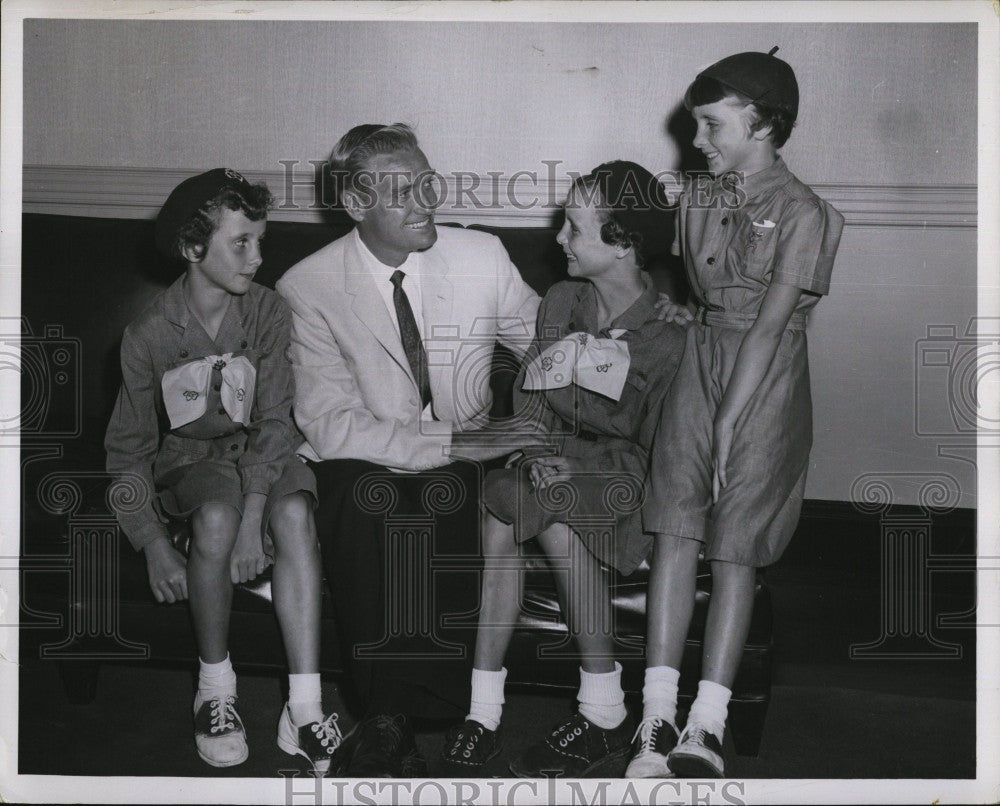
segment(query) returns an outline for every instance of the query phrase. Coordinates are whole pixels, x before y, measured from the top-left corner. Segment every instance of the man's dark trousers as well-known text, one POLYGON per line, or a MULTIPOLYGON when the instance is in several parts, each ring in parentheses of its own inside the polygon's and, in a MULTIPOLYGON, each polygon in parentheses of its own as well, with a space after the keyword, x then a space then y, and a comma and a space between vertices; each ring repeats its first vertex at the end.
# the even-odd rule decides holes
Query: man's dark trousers
POLYGON ((391 710, 376 704, 391 701, 391 708, 416 716, 460 717, 467 713, 481 579, 481 525, 479 497, 486 471, 503 465, 503 459, 483 463, 462 461, 419 473, 397 473, 367 461, 346 459, 309 463, 317 478, 319 499, 316 521, 326 575, 332 593, 345 661, 363 705, 370 711, 391 710), (393 699, 393 692, 405 692, 404 697, 393 699))

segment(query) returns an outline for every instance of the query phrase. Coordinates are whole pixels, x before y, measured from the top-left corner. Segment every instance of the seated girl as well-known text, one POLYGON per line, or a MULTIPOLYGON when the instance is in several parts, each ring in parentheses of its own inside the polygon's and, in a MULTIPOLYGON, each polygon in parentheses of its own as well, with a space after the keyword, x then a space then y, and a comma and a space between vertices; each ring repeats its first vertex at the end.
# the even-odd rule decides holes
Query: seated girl
POLYGON ((236 677, 227 651, 233 584, 254 579, 274 555, 273 598, 289 662, 289 699, 278 722, 277 743, 283 751, 307 758, 316 774, 323 775, 341 738, 336 715, 323 716, 319 673, 321 565, 313 518, 316 485, 310 470, 294 454, 302 439, 292 421, 292 375, 286 356, 291 319, 279 295, 251 281, 261 264, 261 247, 271 195, 265 185, 252 185, 231 169, 216 169, 185 180, 170 194, 156 221, 157 248, 186 267, 184 273, 125 329, 121 347, 122 385, 106 435, 107 470, 138 485, 138 506, 118 513, 120 524, 135 548, 144 551, 152 592, 159 603, 188 599, 201 666, 193 708, 195 743, 200 758, 215 767, 241 764, 249 756, 245 732, 236 708, 236 677), (192 538, 187 560, 170 542, 167 518, 189 518, 192 538))
POLYGON ((471 708, 465 722, 450 734, 441 753, 448 774, 474 778, 501 749, 501 722, 506 672, 503 663, 519 613, 524 563, 519 544, 535 538, 553 568, 564 618, 581 656, 579 710, 509 765, 515 776, 530 777, 557 773, 567 778, 621 775, 628 759, 634 727, 625 709, 620 666, 615 660, 609 585, 604 565, 629 575, 645 557, 652 541, 642 531, 640 512, 649 454, 662 403, 679 362, 684 342, 683 327, 659 319, 658 296, 644 263, 670 247, 671 219, 662 189, 650 173, 634 163, 618 161, 604 164, 574 183, 565 204, 565 222, 556 239, 567 255, 570 280, 552 286, 538 312, 536 337, 515 387, 522 426, 547 430, 557 446, 554 455, 516 455, 504 470, 492 471, 485 480, 483 546, 485 565, 472 683, 471 708))

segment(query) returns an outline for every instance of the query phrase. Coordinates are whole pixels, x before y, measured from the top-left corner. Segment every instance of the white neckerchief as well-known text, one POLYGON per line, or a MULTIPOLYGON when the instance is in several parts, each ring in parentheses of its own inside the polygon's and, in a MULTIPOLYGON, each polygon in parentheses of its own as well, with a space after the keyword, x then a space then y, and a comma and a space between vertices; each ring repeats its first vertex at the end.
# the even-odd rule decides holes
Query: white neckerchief
POLYGON ((246 357, 241 355, 234 358, 232 352, 221 355, 214 355, 194 360, 165 372, 161 380, 161 386, 165 406, 172 431, 200 418, 206 412, 213 367, 219 367, 222 376, 221 393, 222 406, 232 420, 245 425, 249 423, 255 385, 256 369, 246 357))
POLYGON ((630 366, 630 357, 628 342, 618 340, 628 330, 617 328, 609 331, 611 338, 598 338, 584 332, 572 333, 543 350, 527 367, 522 389, 528 391, 562 388, 573 384, 605 396, 617 402, 620 398, 630 366))

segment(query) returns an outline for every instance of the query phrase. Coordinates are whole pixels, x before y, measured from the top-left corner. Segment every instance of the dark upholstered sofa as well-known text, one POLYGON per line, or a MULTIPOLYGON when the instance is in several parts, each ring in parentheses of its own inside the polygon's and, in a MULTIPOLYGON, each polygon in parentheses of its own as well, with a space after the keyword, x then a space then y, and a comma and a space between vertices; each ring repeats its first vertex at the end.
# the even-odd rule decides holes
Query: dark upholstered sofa
MULTIPOLYGON (((109 480, 104 472, 103 436, 120 380, 118 354, 122 329, 174 276, 153 249, 152 221, 29 215, 23 217, 22 322, 5 322, 8 344, 20 329, 23 409, 21 442, 22 574, 22 645, 58 663, 70 697, 84 701, 93 696, 101 662, 192 662, 196 656, 186 605, 156 605, 149 591, 143 559, 117 531, 108 501, 109 480)), ((527 578, 525 605, 508 660, 509 680, 522 685, 575 688, 579 679, 573 655, 551 650, 567 639, 550 573, 539 560, 527 578)), ((759 583, 750 633, 734 688, 730 727, 737 753, 756 754, 771 691, 772 615, 769 590, 759 583)), ((237 590, 231 627, 231 651, 241 668, 281 668, 284 661, 271 604, 268 575, 237 590)), ((629 578, 616 580, 614 607, 626 690, 642 691, 646 565, 629 578)), ((565 273, 565 261, 552 228, 482 228, 499 236, 527 282, 541 294, 565 273)), ((346 223, 314 224, 270 222, 259 282, 271 287, 288 267, 346 231, 346 223)), ((701 644, 712 580, 703 566, 681 676, 681 699, 690 699, 698 682, 701 644)), ((335 674, 344 671, 329 596, 324 601, 323 671, 335 674)), ((511 360, 495 360, 499 413, 510 400, 511 360)), ((656 280, 667 288, 672 279, 661 271, 656 280)))

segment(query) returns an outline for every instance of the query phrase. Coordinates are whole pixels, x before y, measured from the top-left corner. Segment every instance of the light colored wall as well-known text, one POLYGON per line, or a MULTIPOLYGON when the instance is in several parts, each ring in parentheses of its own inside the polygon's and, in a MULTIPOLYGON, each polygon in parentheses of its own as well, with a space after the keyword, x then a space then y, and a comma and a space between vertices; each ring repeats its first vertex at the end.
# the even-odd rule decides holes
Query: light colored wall
MULTIPOLYGON (((201 169, 223 164, 251 172, 278 171, 281 159, 324 159, 339 135, 357 122, 402 120, 414 124, 432 164, 440 170, 497 171, 542 170, 542 159, 561 159, 566 170, 585 170, 612 157, 633 159, 656 171, 678 167, 679 147, 664 126, 698 69, 731 52, 781 45, 780 55, 795 67, 802 89, 800 122, 783 154, 794 171, 806 182, 866 188, 875 185, 950 186, 976 183, 976 35, 974 25, 906 25, 788 24, 783 25, 325 22, 212 22, 29 20, 25 22, 24 161, 26 165, 201 169)), ((810 332, 816 435, 808 497, 847 501, 853 480, 863 473, 948 473, 960 481, 963 506, 976 506, 973 465, 936 457, 941 439, 915 435, 915 347, 931 324, 954 324, 963 332, 976 302, 975 230, 851 226, 845 232, 830 297, 818 306, 810 332)), ((904 489, 901 502, 916 502, 904 489)))
POLYGON ((415 124, 432 162, 441 170, 510 171, 537 166, 541 159, 560 159, 581 170, 617 155, 660 170, 675 167, 677 148, 663 128, 665 114, 677 104, 698 69, 731 52, 781 45, 780 55, 796 68, 802 89, 800 124, 785 150, 785 157, 806 182, 974 183, 976 39, 972 25, 726 25, 289 22, 128 22, 30 20, 25 23, 25 126, 25 163, 137 167, 196 167, 224 162, 247 169, 277 170, 277 160, 325 158, 341 133, 358 122, 401 120, 415 124))

